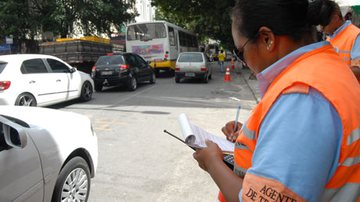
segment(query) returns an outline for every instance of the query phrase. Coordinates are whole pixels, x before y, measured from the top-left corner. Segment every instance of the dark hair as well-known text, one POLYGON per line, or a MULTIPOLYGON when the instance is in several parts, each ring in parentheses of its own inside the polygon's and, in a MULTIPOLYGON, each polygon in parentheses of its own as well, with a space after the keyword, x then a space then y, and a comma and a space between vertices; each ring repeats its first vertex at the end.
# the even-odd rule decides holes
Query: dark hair
POLYGON ((247 38, 254 40, 260 27, 263 26, 270 28, 275 35, 287 35, 291 37, 296 41, 301 40, 303 36, 312 34, 315 30, 313 25, 318 25, 315 18, 317 15, 308 18, 308 15, 312 15, 308 11, 309 4, 308 0, 237 0, 232 12, 232 18, 237 30, 247 38))
POLYGON ((309 16, 313 16, 317 18, 314 18, 314 19, 317 25, 318 24, 323 26, 327 26, 330 22, 332 16, 336 14, 340 17, 342 18, 342 17, 339 5, 335 2, 332 0, 314 0, 310 2, 309 9, 309 16))

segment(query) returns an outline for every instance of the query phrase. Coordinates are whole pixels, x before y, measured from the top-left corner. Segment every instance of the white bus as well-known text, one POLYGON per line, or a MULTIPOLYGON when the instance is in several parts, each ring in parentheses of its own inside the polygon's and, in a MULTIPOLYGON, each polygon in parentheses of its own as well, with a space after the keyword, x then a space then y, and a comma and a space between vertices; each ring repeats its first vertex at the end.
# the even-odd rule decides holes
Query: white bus
POLYGON ((160 69, 175 71, 175 63, 179 53, 189 51, 199 51, 197 37, 194 33, 175 25, 165 21, 154 21, 152 22, 145 22, 129 24, 127 25, 126 34, 126 51, 136 53, 142 56, 145 60, 149 61, 151 66, 154 68, 156 73, 158 73, 160 69))

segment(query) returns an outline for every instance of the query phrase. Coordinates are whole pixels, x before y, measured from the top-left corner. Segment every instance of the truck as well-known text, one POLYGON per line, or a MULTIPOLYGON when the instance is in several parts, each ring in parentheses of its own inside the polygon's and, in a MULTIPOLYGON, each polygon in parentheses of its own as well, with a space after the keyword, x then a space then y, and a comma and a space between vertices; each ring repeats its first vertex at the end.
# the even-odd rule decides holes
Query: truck
POLYGON ((55 56, 61 59, 77 69, 86 73, 90 74, 93 66, 99 57, 107 54, 112 53, 112 46, 108 40, 98 37, 83 37, 78 39, 68 38, 64 38, 58 39, 54 42, 46 42, 39 44, 40 48, 40 53, 55 56))

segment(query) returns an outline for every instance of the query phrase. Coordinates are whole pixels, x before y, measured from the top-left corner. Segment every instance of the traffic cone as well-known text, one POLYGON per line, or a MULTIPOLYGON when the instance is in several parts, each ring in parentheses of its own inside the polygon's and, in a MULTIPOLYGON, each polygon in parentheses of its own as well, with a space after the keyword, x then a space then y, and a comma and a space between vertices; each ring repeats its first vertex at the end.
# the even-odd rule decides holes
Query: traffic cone
POLYGON ((224 77, 224 81, 226 82, 230 82, 231 80, 230 72, 230 68, 228 65, 226 68, 226 72, 224 77))

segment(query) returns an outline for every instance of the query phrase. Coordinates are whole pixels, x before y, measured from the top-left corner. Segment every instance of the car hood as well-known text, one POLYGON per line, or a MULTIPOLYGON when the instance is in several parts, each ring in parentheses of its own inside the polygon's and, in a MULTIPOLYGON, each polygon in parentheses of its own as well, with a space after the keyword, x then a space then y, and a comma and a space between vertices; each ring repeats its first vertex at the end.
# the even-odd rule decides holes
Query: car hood
POLYGON ((14 106, 0 106, 0 115, 3 115, 17 119, 25 123, 21 124, 22 125, 27 128, 27 133, 36 145, 39 151, 44 169, 44 176, 57 176, 58 170, 54 170, 54 168, 59 169, 60 167, 70 155, 73 152, 78 149, 84 149, 89 153, 93 161, 93 167, 96 171, 98 154, 97 137, 92 128, 90 119, 83 115, 72 112, 68 112, 54 109, 38 107, 14 106), (24 126, 25 124, 29 126, 24 126))

